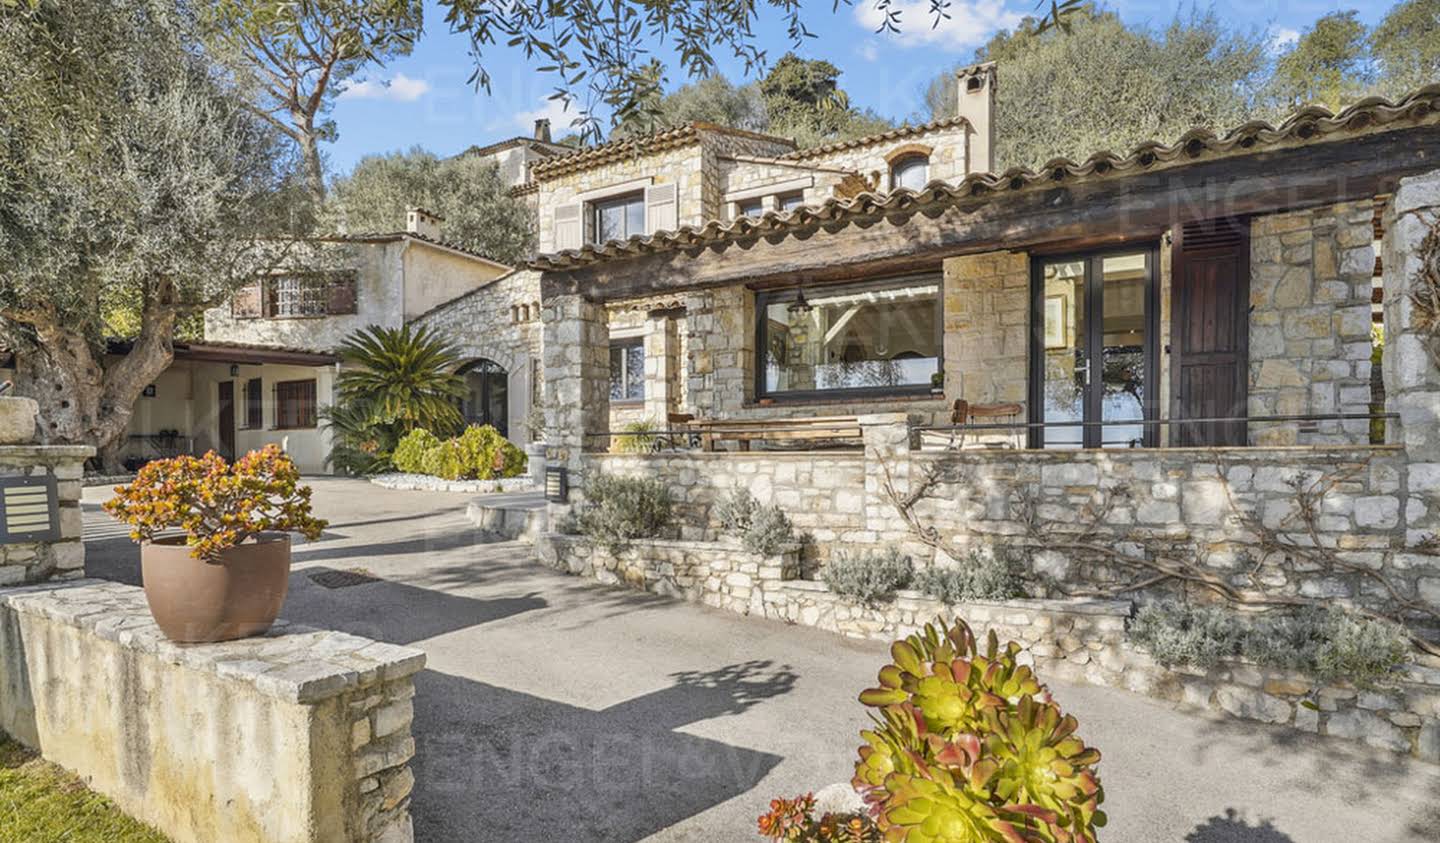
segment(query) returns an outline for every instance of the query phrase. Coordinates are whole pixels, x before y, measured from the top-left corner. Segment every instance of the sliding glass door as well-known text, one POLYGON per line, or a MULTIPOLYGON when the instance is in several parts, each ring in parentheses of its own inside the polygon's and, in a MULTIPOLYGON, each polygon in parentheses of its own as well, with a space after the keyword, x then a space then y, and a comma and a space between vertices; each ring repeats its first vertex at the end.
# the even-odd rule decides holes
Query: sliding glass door
POLYGON ((1158 441, 1155 424, 1158 393, 1156 354, 1158 312, 1157 257, 1154 248, 1036 259, 1032 282, 1032 338, 1030 395, 1031 421, 1046 425, 1031 431, 1031 446, 1053 448, 1115 448, 1153 446, 1158 441))

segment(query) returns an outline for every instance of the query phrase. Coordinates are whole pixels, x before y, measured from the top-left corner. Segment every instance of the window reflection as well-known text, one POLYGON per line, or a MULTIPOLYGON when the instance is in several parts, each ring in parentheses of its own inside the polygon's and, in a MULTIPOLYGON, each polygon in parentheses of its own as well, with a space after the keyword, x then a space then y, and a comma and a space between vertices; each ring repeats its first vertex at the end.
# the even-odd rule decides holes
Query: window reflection
POLYGON ((861 287, 806 291, 804 303, 793 293, 768 298, 763 313, 764 392, 770 393, 928 386, 940 365, 939 308, 940 285, 938 276, 926 275, 861 287))

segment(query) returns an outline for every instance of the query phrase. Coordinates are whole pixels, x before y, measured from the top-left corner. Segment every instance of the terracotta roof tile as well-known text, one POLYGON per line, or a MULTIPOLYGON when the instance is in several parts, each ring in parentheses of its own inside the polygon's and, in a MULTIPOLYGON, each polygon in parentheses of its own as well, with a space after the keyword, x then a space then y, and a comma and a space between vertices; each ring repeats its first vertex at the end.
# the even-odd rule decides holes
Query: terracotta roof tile
POLYGON ((907 125, 883 132, 845 141, 841 141, 821 146, 802 149, 780 156, 781 160, 800 160, 823 156, 847 150, 899 140, 935 131, 941 131, 967 125, 969 121, 962 117, 956 117, 943 120, 939 120, 913 126, 907 125))
POLYGON ((536 162, 531 168, 532 178, 541 180, 579 171, 632 156, 649 155, 695 143, 703 132, 707 132, 770 141, 794 147, 793 140, 743 130, 706 122, 696 122, 687 125, 660 131, 649 135, 615 140, 573 153, 536 162))
POLYGON ((1440 84, 1428 85, 1394 102, 1378 97, 1367 98, 1335 113, 1317 105, 1300 109, 1277 125, 1253 120, 1220 135, 1203 128, 1194 128, 1169 145, 1154 140, 1139 145, 1124 156, 1103 150, 1078 163, 1066 158, 1053 159, 1038 170, 1014 167, 1002 173, 971 173, 955 184, 935 180, 918 192, 901 188, 888 193, 867 192, 850 199, 831 198, 818 205, 803 205, 786 212, 769 211, 760 217, 741 217, 732 221, 713 220, 704 224, 560 252, 537 255, 529 265, 538 270, 566 270, 602 261, 703 246, 755 236, 788 233, 824 223, 952 204, 975 196, 1019 191, 1071 180, 1116 177, 1230 155, 1250 154, 1267 148, 1321 142, 1333 136, 1355 136, 1396 123, 1420 124, 1440 121, 1440 84))

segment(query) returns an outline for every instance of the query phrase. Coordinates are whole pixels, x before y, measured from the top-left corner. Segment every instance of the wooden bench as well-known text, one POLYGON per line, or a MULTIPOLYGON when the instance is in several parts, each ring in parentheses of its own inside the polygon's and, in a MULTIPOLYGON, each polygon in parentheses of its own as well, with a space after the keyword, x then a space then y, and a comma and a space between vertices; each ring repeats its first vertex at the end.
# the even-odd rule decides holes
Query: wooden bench
POLYGON ((705 451, 714 451, 716 443, 722 441, 735 441, 741 451, 748 451, 752 442, 812 442, 837 440, 860 442, 863 437, 856 416, 834 416, 767 419, 696 419, 686 414, 670 414, 669 421, 672 429, 688 431, 699 437, 701 446, 705 451))

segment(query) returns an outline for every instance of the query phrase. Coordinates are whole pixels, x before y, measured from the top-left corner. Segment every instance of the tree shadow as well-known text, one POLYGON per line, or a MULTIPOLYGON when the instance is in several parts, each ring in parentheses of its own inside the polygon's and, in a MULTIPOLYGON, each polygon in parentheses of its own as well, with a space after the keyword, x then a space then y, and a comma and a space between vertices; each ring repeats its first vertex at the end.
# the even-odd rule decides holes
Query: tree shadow
POLYGON ((327 588, 313 581, 310 576, 335 571, 320 565, 293 571, 282 616, 294 622, 331 629, 395 644, 409 644, 548 606, 547 601, 536 592, 511 597, 480 599, 383 579, 341 588, 327 588))
POLYGON ((753 789, 783 757, 677 731, 680 727, 741 712, 792 690, 798 676, 788 666, 757 660, 711 670, 675 673, 672 686, 596 711, 430 670, 416 676, 417 781, 412 804, 417 842, 432 843, 469 840, 639 840, 753 789))
POLYGON ((1252 826, 1235 808, 1226 808, 1224 816, 1212 816, 1192 831, 1183 839, 1188 843, 1296 843, 1294 838, 1275 828, 1269 819, 1260 820, 1258 824, 1252 826))

